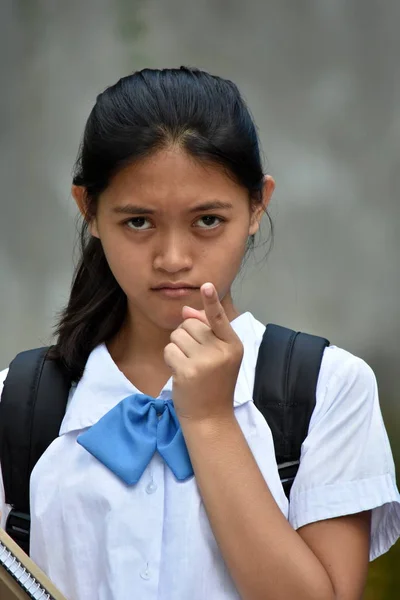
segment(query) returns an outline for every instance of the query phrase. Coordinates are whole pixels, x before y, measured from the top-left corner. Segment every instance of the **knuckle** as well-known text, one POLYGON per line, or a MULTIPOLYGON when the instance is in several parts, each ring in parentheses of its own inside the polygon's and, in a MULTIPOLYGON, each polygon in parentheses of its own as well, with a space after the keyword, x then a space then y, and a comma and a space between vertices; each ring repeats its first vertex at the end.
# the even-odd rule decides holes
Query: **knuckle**
POLYGON ((170 338, 171 342, 175 342, 182 338, 182 334, 183 330, 182 328, 177 328, 179 329, 176 329, 170 334, 170 338))
POLYGON ((182 375, 183 375, 184 379, 189 382, 194 380, 197 376, 197 370, 196 368, 192 366, 188 366, 184 371, 182 375))
POLYGON ((188 318, 190 319, 186 319, 182 325, 182 327, 185 331, 189 332, 191 331, 195 331, 199 329, 204 325, 199 319, 193 318, 188 318))
POLYGON ((218 310, 214 315, 214 319, 217 323, 221 323, 223 321, 224 315, 222 311, 220 310, 218 310))
POLYGON ((236 364, 237 362, 242 360, 244 353, 244 349, 243 345, 239 340, 239 343, 223 348, 223 354, 227 363, 231 364, 236 364))
POLYGON ((174 344, 172 343, 170 343, 166 345, 164 349, 164 357, 169 356, 171 355, 171 351, 173 351, 174 344))
POLYGON ((244 352, 244 346, 242 342, 238 339, 238 342, 236 346, 236 351, 238 355, 243 356, 244 352))
POLYGON ((188 319, 187 319, 182 323, 180 327, 184 330, 188 332, 189 331, 191 326, 192 326, 192 322, 196 319, 190 318, 188 319))
POLYGON ((238 347, 233 356, 234 356, 234 361, 237 362, 241 362, 243 358, 244 354, 244 350, 242 345, 241 347, 238 347))

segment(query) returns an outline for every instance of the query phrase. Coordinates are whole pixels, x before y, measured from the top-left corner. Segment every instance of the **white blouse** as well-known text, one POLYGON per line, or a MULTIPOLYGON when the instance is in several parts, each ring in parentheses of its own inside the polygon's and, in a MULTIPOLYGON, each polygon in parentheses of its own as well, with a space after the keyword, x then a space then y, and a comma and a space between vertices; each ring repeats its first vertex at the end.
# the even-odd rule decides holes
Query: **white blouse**
MULTIPOLYGON (((50 446, 36 465, 31 477, 31 556, 70 600, 232 600, 240 598, 216 544, 194 477, 179 483, 158 454, 154 456, 137 484, 128 487, 101 463, 76 442, 77 435, 96 422, 126 396, 140 392, 119 370, 103 344, 94 349, 88 360, 83 377, 71 394, 59 436, 50 446)), ((332 346, 325 349, 317 387, 316 407, 312 416, 308 436, 303 444, 299 471, 292 489, 289 507, 279 479, 271 432, 265 420, 252 401, 256 358, 265 327, 247 311, 230 323, 244 344, 244 355, 234 395, 235 414, 268 486, 280 508, 295 529, 312 522, 372 509, 371 560, 386 552, 400 536, 400 497, 396 486, 393 460, 379 405, 376 382, 373 372, 365 362, 342 349, 332 346)), ((0 477, 0 507, 3 527, 9 508, 4 503, 4 490, 0 477)), ((160 393, 161 398, 171 397, 171 378, 160 393)), ((0 372, 0 385, 4 381, 7 371, 0 372)))

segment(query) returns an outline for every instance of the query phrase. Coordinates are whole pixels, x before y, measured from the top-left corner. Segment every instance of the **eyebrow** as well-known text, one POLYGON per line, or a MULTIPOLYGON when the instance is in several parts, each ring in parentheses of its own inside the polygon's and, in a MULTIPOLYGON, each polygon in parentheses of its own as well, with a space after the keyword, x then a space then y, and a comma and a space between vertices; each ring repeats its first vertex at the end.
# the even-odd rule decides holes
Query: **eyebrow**
MULTIPOLYGON (((124 214, 147 215, 156 213, 156 209, 149 208, 142 206, 130 204, 127 204, 122 206, 117 206, 113 208, 113 213, 124 214)), ((224 202, 216 200, 197 205, 190 209, 189 212, 192 213, 211 210, 222 209, 229 209, 234 208, 232 204, 228 202, 224 202)))

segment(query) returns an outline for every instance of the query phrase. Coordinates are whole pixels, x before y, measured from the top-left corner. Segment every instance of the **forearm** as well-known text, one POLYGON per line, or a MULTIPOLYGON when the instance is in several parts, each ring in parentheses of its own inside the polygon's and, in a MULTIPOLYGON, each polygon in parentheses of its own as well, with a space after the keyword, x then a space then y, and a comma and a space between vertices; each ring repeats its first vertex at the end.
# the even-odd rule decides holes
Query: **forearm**
POLYGON ((290 525, 282 513, 269 490, 234 415, 225 422, 182 423, 182 427, 192 462, 198 486, 215 536, 223 556, 243 600, 333 600, 334 594, 331 582, 325 569, 312 551, 290 525))

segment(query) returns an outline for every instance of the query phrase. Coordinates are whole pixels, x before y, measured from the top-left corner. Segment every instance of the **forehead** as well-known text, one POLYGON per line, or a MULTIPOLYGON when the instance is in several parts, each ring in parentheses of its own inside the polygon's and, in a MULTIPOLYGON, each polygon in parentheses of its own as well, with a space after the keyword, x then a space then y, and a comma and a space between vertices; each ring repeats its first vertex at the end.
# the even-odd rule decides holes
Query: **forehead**
POLYGON ((220 166, 201 162, 190 156, 181 149, 177 148, 171 148, 165 150, 161 150, 146 158, 127 166, 117 173, 111 181, 108 187, 102 195, 111 206, 132 201, 138 202, 155 209, 175 208, 180 209, 190 208, 190 204, 198 203, 212 199, 227 200, 233 203, 246 200, 248 196, 246 189, 236 183, 220 166))

